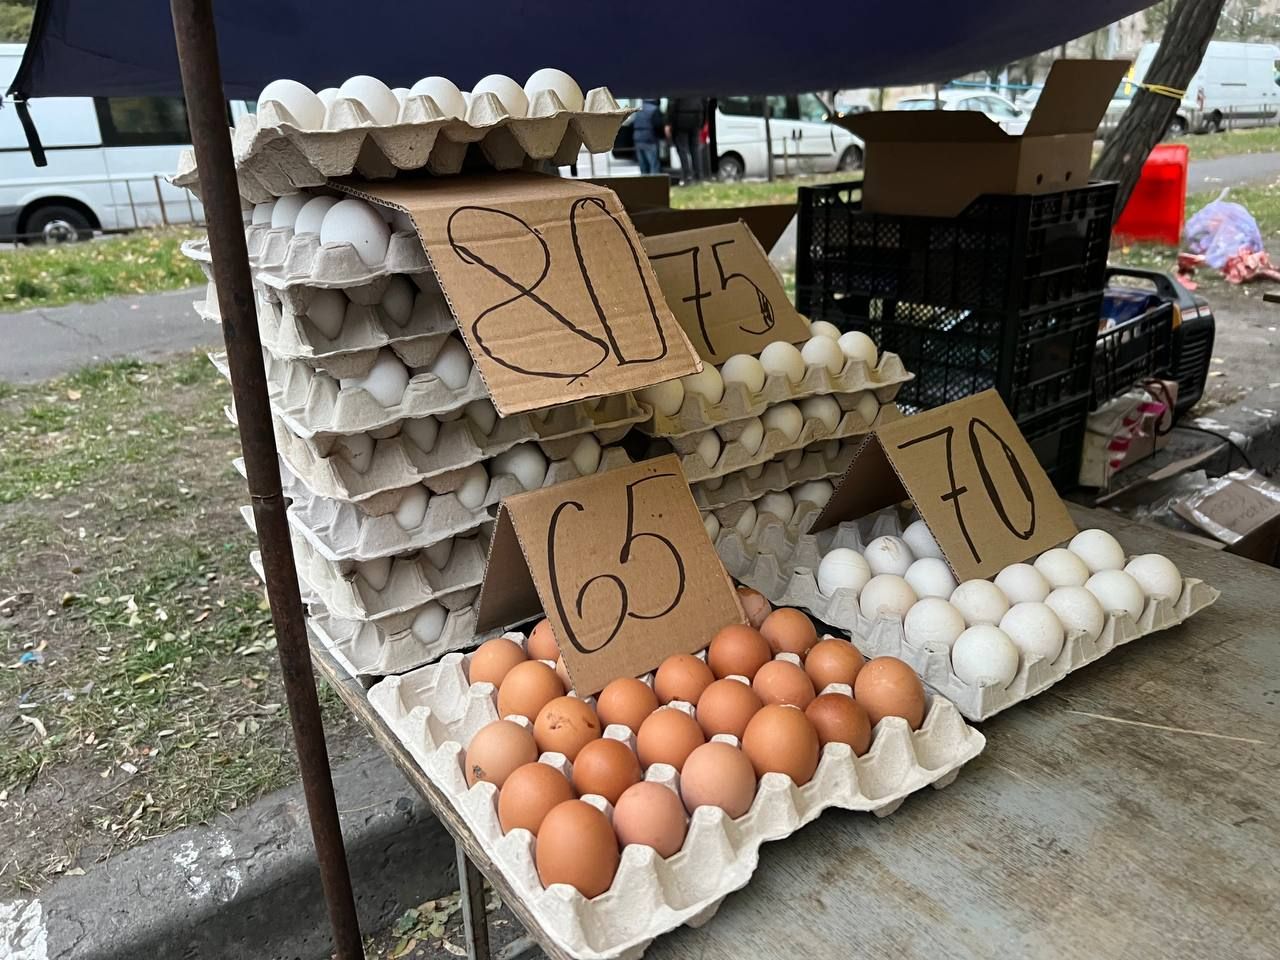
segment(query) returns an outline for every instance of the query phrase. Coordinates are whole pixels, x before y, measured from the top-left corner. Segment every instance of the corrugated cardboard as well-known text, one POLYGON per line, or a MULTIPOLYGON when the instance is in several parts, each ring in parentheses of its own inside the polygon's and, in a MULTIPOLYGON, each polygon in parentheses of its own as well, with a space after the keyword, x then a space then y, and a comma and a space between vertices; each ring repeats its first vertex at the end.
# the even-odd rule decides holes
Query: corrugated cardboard
POLYGON ((1275 566, 1280 540, 1280 489, 1253 470, 1241 468, 1214 480, 1208 487, 1171 504, 1175 513, 1225 546, 1228 552, 1275 566))
POLYGON ((983 114, 971 111, 881 111, 838 116, 833 120, 865 141, 865 172, 862 189, 862 208, 869 212, 920 215, 955 216, 981 194, 1047 193, 1088 184, 1093 140, 1098 125, 1129 63, 1121 60, 1059 60, 1053 65, 1033 114, 1022 136, 1010 135, 983 114))
POLYGON ((809 338, 808 325, 796 311, 760 243, 742 220, 733 223, 646 237, 643 243, 668 303, 702 360, 718 364, 737 354, 757 355, 771 342, 783 340, 797 344, 809 338))
POLYGON ((672 209, 652 209, 628 211, 637 230, 646 237, 743 221, 765 250, 771 251, 796 215, 796 202, 785 203, 724 208, 672 209))
POLYGON ((701 365, 665 302, 638 236, 613 192, 590 183, 524 173, 428 180, 400 180, 389 183, 349 183, 345 191, 409 213, 493 403, 503 415, 640 388, 698 371, 701 365))
POLYGON ((533 617, 543 610, 551 623, 574 687, 581 695, 594 694, 616 677, 644 675, 673 653, 691 653, 704 647, 722 626, 745 621, 737 594, 708 537, 676 457, 667 456, 504 499, 500 509, 478 605, 478 629, 533 617))
POLYGON ((938 408, 877 426, 855 456, 811 530, 816 531, 863 517, 909 498, 915 504, 959 581, 990 577, 1009 564, 1020 562, 1068 539, 1077 532, 1066 509, 997 393, 991 389, 938 408))

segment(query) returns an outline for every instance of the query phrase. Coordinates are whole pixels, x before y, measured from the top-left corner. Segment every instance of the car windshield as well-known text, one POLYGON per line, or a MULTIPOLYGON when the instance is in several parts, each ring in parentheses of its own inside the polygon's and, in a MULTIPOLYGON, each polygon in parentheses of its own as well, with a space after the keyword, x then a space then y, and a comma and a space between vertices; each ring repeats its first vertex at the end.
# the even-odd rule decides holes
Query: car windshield
POLYGON ((937 101, 931 98, 927 99, 919 98, 921 99, 905 99, 898 102, 898 109, 903 110, 930 110, 935 109, 937 105, 937 101))

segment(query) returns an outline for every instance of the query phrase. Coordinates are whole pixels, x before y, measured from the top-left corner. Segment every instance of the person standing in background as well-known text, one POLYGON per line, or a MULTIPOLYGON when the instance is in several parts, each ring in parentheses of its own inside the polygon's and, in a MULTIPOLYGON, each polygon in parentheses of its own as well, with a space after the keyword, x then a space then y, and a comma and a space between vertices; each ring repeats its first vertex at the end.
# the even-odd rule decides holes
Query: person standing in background
POLYGON ((659 174, 661 170, 659 143, 663 136, 665 119, 658 100, 654 99, 646 99, 641 101, 641 106, 633 122, 633 141, 641 174, 659 174))
POLYGON ((704 178, 704 166, 700 163, 703 152, 700 148, 700 139, 706 120, 706 101, 700 98, 672 98, 668 104, 668 134, 679 156, 682 184, 697 183, 704 178))

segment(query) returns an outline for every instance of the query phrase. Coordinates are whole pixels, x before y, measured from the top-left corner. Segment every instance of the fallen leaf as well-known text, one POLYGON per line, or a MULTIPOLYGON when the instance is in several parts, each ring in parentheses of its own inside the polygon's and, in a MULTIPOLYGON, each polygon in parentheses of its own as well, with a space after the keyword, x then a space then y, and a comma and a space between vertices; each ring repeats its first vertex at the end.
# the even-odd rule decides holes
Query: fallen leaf
POLYGON ((42 722, 36 717, 20 713, 19 717, 22 722, 33 726, 42 740, 48 737, 46 729, 42 722))
POLYGON ((67 398, 72 401, 76 401, 80 400, 82 396, 82 392, 78 390, 69 388, 66 392, 67 398))

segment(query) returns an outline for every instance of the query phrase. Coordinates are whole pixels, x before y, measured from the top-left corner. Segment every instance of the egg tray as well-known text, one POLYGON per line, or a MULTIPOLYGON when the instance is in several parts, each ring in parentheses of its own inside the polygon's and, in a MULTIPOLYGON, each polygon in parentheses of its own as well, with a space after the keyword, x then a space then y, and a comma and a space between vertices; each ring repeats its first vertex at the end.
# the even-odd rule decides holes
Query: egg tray
POLYGON ((741 382, 725 383, 723 396, 719 403, 710 405, 702 395, 686 393, 682 408, 672 417, 656 411, 639 429, 651 436, 673 438, 702 433, 711 428, 761 415, 769 406, 788 401, 797 401, 816 395, 848 394, 871 390, 882 405, 892 402, 903 385, 915 377, 905 369, 898 355, 885 352, 874 369, 869 369, 864 361, 848 360, 840 374, 833 376, 823 364, 808 364, 801 382, 793 384, 782 374, 769 374, 761 391, 752 395, 741 382))
MULTIPOLYGON (((889 815, 906 796, 928 785, 940 789, 952 783, 960 767, 979 754, 986 738, 964 723, 954 706, 941 697, 931 696, 924 724, 914 733, 901 718, 887 717, 876 726, 871 749, 859 758, 845 744, 828 744, 812 781, 800 788, 782 774, 767 774, 760 782, 751 810, 735 821, 717 807, 699 808, 692 817, 682 851, 664 860, 647 846, 626 846, 611 890, 589 901, 567 885, 543 889, 534 866, 534 838, 524 829, 503 835, 497 818, 497 788, 483 781, 468 789, 464 773, 464 747, 481 727, 498 718, 494 687, 489 683, 467 684, 468 655, 450 653, 439 662, 377 683, 369 691, 369 700, 426 775, 447 795, 455 810, 546 931, 567 954, 586 960, 638 957, 655 937, 685 924, 698 926, 710 919, 725 896, 747 884, 758 863, 761 844, 790 835, 830 807, 889 815)), ((653 764, 645 776, 678 792, 678 773, 666 764, 653 764)), ((539 760, 569 774, 571 767, 560 754, 544 753, 539 760)), ((612 724, 603 735, 635 744, 630 729, 612 724)), ((603 798, 586 799, 610 817, 613 809, 603 798)), ((692 714, 689 704, 675 703, 676 707, 692 714)), ((522 634, 506 635, 523 645, 522 634)), ((737 745, 734 737, 714 738, 737 745)))
POLYGON ((814 480, 829 479, 843 475, 861 441, 855 440, 824 440, 805 448, 790 451, 763 464, 762 468, 750 468, 718 478, 690 484, 694 499, 700 510, 718 510, 733 504, 756 500, 771 492, 780 492, 814 480), (753 477, 749 475, 756 469, 760 471, 753 477), (793 468, 787 463, 798 461, 793 468))
MULTIPOLYGON (((553 91, 540 91, 531 99, 527 117, 512 117, 493 93, 473 97, 463 120, 447 116, 428 95, 410 95, 405 99, 399 120, 391 124, 376 124, 360 102, 340 96, 328 107, 326 122, 341 129, 303 130, 288 111, 275 103, 264 104, 258 113, 241 116, 231 134, 241 197, 255 204, 297 192, 302 188, 324 185, 328 178, 355 175, 368 179, 387 179, 403 171, 425 170, 438 175, 456 174, 462 169, 470 144, 477 143, 486 161, 497 170, 517 169, 528 160, 550 160, 558 166, 575 162, 582 146, 592 154, 610 150, 620 126, 631 110, 620 106, 605 87, 587 91, 582 111, 569 111, 553 91)), ((199 195, 200 185, 193 151, 183 151, 172 182, 199 195)))
POLYGON ((736 569, 748 569, 757 554, 766 553, 776 557, 793 555, 806 540, 806 530, 821 510, 821 506, 811 501, 803 501, 797 505, 791 518, 785 521, 773 514, 759 511, 751 532, 745 536, 736 531, 736 525, 743 512, 750 506, 756 508, 753 501, 744 501, 713 511, 720 524, 720 530, 715 539, 716 550, 727 567, 731 561, 736 569))

